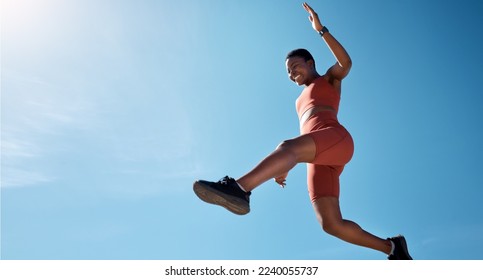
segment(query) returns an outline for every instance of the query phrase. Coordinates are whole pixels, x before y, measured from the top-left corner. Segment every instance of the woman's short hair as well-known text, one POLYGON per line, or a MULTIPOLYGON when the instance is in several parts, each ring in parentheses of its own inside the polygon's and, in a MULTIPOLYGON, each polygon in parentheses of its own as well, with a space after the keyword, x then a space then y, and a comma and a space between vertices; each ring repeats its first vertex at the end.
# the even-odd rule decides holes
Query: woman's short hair
POLYGON ((293 57, 300 57, 304 59, 306 61, 312 60, 314 63, 314 68, 315 66, 315 61, 313 57, 309 51, 305 49, 301 48, 297 49, 296 49, 289 52, 286 57, 286 60, 293 57))

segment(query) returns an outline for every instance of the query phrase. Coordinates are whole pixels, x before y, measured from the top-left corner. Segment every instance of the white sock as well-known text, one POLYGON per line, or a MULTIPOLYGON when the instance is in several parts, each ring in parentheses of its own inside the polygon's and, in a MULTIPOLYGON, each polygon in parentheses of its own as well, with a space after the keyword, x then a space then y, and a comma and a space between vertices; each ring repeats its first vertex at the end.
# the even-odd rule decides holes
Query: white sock
POLYGON ((390 239, 391 245, 391 251, 389 255, 393 255, 395 249, 395 245, 393 241, 391 240, 390 239))
POLYGON ((236 182, 240 189, 244 191, 244 192, 248 192, 237 182, 236 182))

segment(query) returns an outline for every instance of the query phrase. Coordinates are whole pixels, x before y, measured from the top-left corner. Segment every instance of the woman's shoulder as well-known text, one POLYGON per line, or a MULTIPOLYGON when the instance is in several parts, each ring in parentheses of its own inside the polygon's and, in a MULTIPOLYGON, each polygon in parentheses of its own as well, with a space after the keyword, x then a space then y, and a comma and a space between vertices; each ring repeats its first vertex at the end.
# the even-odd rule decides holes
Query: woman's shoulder
POLYGON ((321 76, 313 82, 318 86, 321 87, 329 88, 333 90, 334 90, 340 94, 341 82, 340 80, 334 79, 330 76, 326 74, 321 76))

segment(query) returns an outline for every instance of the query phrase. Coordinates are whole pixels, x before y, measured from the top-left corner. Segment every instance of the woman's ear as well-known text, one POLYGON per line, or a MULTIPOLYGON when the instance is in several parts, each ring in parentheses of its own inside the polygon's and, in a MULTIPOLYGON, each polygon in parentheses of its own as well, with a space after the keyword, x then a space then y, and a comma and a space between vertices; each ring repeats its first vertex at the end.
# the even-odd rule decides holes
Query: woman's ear
POLYGON ((315 61, 312 59, 311 59, 307 61, 307 64, 313 68, 315 71, 315 61))

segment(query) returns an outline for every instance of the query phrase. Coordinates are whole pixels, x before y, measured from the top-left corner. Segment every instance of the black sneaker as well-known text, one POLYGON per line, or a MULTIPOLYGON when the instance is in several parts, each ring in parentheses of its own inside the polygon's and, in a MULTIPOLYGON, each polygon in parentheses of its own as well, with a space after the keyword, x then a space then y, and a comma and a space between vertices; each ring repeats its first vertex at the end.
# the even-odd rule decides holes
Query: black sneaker
POLYGON ((399 235, 391 238, 387 238, 387 240, 389 240, 393 242, 395 246, 393 254, 389 255, 388 258, 390 260, 412 260, 412 258, 409 253, 408 251, 407 244, 405 239, 403 235, 399 235))
POLYGON ((211 204, 219 205, 238 215, 244 215, 250 212, 249 201, 250 192, 244 192, 238 185, 236 181, 232 178, 226 176, 217 182, 212 182, 201 180, 195 181, 193 185, 193 189, 196 195, 202 200, 211 204))

